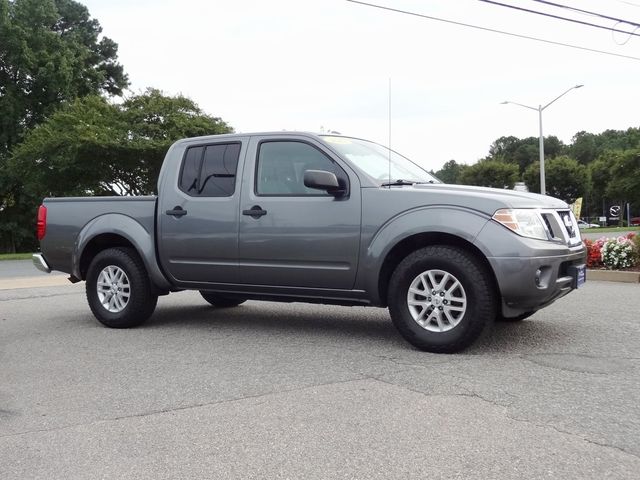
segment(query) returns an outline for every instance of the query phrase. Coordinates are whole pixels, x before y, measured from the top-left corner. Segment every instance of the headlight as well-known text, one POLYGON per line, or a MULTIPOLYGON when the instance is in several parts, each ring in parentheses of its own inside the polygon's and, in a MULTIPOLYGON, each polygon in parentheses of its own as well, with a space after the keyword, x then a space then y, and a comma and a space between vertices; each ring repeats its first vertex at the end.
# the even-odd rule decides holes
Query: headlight
POLYGON ((547 240, 548 236, 544 224, 537 211, 530 209, 500 209, 495 212, 492 219, 520 235, 527 237, 547 240))

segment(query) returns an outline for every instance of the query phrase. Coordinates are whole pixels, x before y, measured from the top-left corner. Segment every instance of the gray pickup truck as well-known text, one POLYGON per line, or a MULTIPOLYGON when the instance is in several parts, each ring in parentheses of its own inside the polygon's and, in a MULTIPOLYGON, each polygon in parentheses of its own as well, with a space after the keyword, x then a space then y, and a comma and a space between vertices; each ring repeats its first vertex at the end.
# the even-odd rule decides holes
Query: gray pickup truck
POLYGON ((575 217, 565 202, 550 197, 514 191, 444 184, 411 161, 379 144, 360 139, 340 136, 279 132, 273 133, 221 135, 178 140, 168 151, 158 180, 158 196, 129 197, 46 198, 38 213, 38 234, 42 251, 34 255, 34 264, 46 273, 55 270, 69 273, 71 282, 85 280, 88 303, 95 317, 107 327, 124 328, 140 325, 154 312, 158 296, 183 290, 198 290, 206 301, 218 308, 237 306, 248 299, 259 300, 388 307, 393 322, 403 337, 419 349, 435 352, 456 352, 470 345, 494 319, 521 320, 580 286, 585 280, 585 252, 575 217))

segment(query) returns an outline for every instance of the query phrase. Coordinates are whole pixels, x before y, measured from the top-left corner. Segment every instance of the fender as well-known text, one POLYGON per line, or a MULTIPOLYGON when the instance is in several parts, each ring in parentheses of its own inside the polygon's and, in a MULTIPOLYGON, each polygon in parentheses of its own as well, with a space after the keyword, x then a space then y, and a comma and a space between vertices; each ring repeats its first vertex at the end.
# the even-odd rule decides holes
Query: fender
POLYGON ((490 220, 490 216, 482 212, 466 208, 447 205, 433 205, 420 207, 402 212, 386 221, 373 235, 369 244, 362 249, 359 273, 356 285, 362 285, 374 304, 380 304, 378 288, 378 281, 384 261, 391 250, 398 244, 411 236, 428 233, 453 235, 475 245, 486 257, 488 253, 483 245, 476 245, 475 239, 486 224, 490 220))
POLYGON ((156 259, 154 236, 149 232, 138 222, 127 215, 115 213, 109 213, 94 218, 84 226, 78 235, 75 242, 72 255, 72 268, 74 277, 81 278, 80 269, 80 260, 85 249, 91 240, 102 234, 118 235, 129 241, 137 251, 144 263, 151 280, 159 289, 166 290, 172 288, 160 269, 156 259))

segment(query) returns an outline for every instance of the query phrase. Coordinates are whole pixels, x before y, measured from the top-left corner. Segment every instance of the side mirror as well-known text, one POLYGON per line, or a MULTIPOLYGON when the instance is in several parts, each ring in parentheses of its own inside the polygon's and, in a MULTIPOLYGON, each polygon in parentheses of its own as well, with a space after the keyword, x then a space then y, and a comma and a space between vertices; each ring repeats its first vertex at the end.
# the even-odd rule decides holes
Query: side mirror
POLYGON ((309 188, 323 190, 336 197, 343 196, 346 192, 345 188, 341 186, 335 174, 331 172, 320 170, 306 170, 304 173, 304 185, 309 188))

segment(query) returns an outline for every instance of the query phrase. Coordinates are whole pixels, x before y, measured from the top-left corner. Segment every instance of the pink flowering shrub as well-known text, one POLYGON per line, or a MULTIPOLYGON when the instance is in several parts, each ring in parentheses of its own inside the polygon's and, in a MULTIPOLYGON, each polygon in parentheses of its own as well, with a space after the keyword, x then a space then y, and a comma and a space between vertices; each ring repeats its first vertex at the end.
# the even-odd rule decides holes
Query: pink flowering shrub
POLYGON ((587 264, 588 268, 599 268, 604 266, 609 269, 620 269, 629 268, 634 266, 640 264, 640 237, 633 232, 623 236, 610 238, 602 237, 594 241, 584 239, 584 243, 587 248, 587 264))

